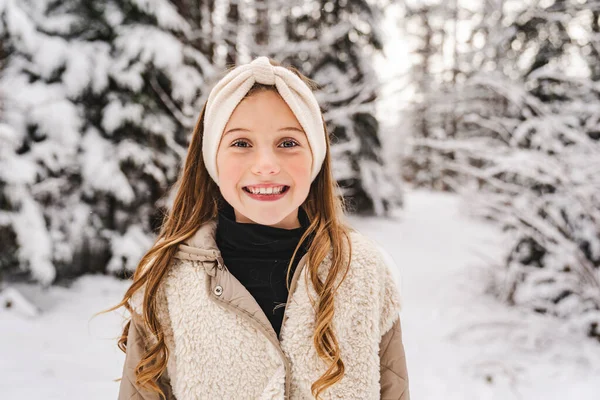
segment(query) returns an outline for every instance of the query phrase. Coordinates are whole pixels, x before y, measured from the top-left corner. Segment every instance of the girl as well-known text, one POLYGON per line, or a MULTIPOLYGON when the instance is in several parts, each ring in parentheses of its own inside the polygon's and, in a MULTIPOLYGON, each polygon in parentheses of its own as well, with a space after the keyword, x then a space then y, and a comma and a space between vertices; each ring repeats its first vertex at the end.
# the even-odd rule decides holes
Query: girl
POLYGON ((179 400, 212 399, 409 399, 408 379, 399 318, 400 304, 399 288, 375 243, 345 224, 343 203, 331 171, 330 147, 325 122, 313 93, 314 83, 295 69, 284 67, 266 57, 259 57, 250 63, 230 70, 212 90, 195 127, 173 206, 162 226, 156 243, 141 260, 122 302, 110 310, 125 306, 131 315, 117 344, 126 354, 118 399, 175 399, 179 400))

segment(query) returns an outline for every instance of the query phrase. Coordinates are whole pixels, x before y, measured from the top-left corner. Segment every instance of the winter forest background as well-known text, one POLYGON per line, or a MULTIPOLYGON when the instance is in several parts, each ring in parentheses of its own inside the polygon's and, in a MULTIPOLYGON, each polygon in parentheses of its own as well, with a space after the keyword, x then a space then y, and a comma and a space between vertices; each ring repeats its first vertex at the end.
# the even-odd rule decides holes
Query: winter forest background
MULTIPOLYGON (((40 319, 41 300, 70 295, 51 291, 69 288, 73 300, 93 295, 95 289, 113 296, 95 304, 88 314, 110 307, 122 294, 126 281, 151 243, 170 198, 195 120, 209 91, 226 67, 265 55, 297 68, 321 85, 317 95, 331 134, 334 171, 357 225, 380 236, 386 248, 402 248, 403 237, 425 227, 436 251, 447 248, 451 255, 436 254, 436 261, 464 266, 471 252, 486 253, 476 260, 480 273, 465 284, 480 291, 471 304, 493 304, 516 319, 489 335, 502 336, 518 323, 541 318, 564 332, 563 349, 536 365, 562 363, 584 347, 586 354, 600 354, 600 13, 600 0, 112 0, 0 0, 0 305, 0 339, 9 329, 34 329, 14 315, 40 319), (489 227, 501 238, 490 252, 475 244, 489 227), (465 238, 465 253, 453 253, 452 236, 465 238), (466 217, 444 212, 458 200, 466 217), (428 221, 408 228, 418 215, 428 221)), ((415 350, 423 319, 410 312, 412 306, 436 296, 415 288, 417 269, 429 268, 424 259, 403 265, 406 252, 392 252, 402 272, 407 295, 406 348, 415 399, 468 398, 438 382, 465 381, 464 393, 478 393, 474 398, 599 398, 600 364, 574 360, 573 375, 541 368, 551 376, 529 373, 525 380, 568 378, 558 384, 564 391, 544 392, 517 384, 532 359, 522 359, 512 371, 510 356, 499 368, 465 359, 472 375, 425 374, 427 350, 415 350), (591 378, 578 386, 571 378, 584 375, 591 378), (499 390, 498 376, 506 377, 506 392, 499 390)), ((538 323, 535 335, 528 329, 521 338, 533 354, 549 339, 538 323)), ((15 364, 0 357, 0 377, 15 364)), ((464 340, 486 347, 491 340, 471 337, 464 340)), ((28 398, 24 389, 15 385, 14 398, 28 398)), ((105 398, 116 392, 112 385, 103 392, 105 398)), ((54 318, 65 317, 57 307, 54 318)))

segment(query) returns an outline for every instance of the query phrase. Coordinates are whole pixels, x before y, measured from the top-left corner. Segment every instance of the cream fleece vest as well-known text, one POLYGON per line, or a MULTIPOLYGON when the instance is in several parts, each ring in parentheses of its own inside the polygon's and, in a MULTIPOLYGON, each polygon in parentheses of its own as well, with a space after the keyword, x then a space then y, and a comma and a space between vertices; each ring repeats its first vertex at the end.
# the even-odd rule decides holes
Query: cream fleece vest
MULTIPOLYGON (((290 291, 279 341, 262 310, 237 280, 223 265, 214 239, 216 220, 203 225, 178 253, 157 294, 158 318, 165 332, 165 339, 169 352, 167 370, 175 397, 179 400, 218 399, 259 399, 263 400, 312 399, 310 387, 327 369, 327 364, 318 357, 312 339, 315 323, 315 314, 309 298, 316 299, 316 294, 307 276, 307 255, 299 262, 290 291), (220 296, 228 297, 228 301, 219 301, 220 296)), ((380 370, 379 347, 381 338, 399 317, 400 305, 399 282, 377 244, 358 232, 352 232, 352 262, 346 278, 336 293, 333 324, 345 366, 345 374, 342 380, 322 393, 322 399, 380 399, 380 370)), ((143 294, 141 289, 131 299, 132 308, 140 315, 143 294)), ((319 275, 323 281, 331 264, 331 252, 319 267, 319 275)))

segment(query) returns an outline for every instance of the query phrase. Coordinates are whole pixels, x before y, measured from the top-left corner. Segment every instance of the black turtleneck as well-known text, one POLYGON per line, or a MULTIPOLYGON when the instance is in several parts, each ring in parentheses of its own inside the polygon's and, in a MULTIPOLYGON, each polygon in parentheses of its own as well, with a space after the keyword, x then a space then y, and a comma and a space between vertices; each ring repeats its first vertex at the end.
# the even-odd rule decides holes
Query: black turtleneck
MULTIPOLYGON (((216 242, 227 268, 245 287, 254 297, 271 323, 278 336, 281 328, 285 306, 288 298, 288 292, 285 281, 287 268, 295 248, 310 222, 304 210, 300 207, 298 212, 298 216, 301 227, 293 229, 278 228, 252 223, 242 223, 236 222, 234 210, 229 203, 225 202, 219 212, 216 234, 216 242)), ((294 260, 289 278, 290 282, 297 265, 308 249, 309 243, 305 243, 298 252, 294 260)))

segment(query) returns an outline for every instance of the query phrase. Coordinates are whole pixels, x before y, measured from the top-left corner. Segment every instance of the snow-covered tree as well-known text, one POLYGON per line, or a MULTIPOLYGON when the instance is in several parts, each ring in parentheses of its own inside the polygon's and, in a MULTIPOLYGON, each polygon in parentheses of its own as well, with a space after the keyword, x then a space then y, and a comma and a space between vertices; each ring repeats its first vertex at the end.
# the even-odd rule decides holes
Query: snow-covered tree
MULTIPOLYGON (((408 135, 414 138, 445 138, 448 133, 441 128, 443 124, 440 118, 443 114, 436 110, 439 105, 447 103, 446 96, 441 96, 445 89, 446 84, 443 79, 443 72, 440 68, 443 57, 443 44, 447 34, 445 28, 449 21, 453 21, 448 18, 448 9, 444 2, 433 2, 405 1, 401 25, 409 41, 411 58, 411 68, 410 72, 414 94, 411 99, 412 104, 409 111, 404 113, 404 118, 410 121, 407 125, 412 128, 408 135)), ((443 189, 443 172, 440 159, 446 156, 425 146, 417 146, 412 148, 408 156, 404 161, 403 178, 416 186, 426 186, 443 189)))
MULTIPOLYGON (((491 56, 481 49, 491 33, 499 23, 500 17, 494 9, 501 0, 492 0, 484 2, 472 2, 467 0, 437 1, 406 0, 403 4, 403 11, 399 22, 410 49, 409 63, 411 67, 411 106, 407 109, 399 111, 407 122, 408 135, 412 138, 442 140, 460 137, 462 133, 458 126, 461 122, 464 102, 463 94, 455 89, 478 70, 491 56)), ((461 155, 449 150, 443 152, 409 141, 411 148, 404 162, 403 177, 416 186, 431 187, 440 190, 451 189, 446 181, 460 179, 455 172, 444 167, 445 160, 453 161, 461 155)))
POLYGON ((574 2, 563 0, 544 6, 536 3, 501 10, 507 25, 485 39, 484 48, 495 66, 493 71, 482 70, 468 77, 465 83, 454 88, 460 97, 458 136, 444 140, 421 139, 417 142, 434 152, 455 154, 461 157, 443 159, 443 168, 456 172, 461 179, 446 181, 451 187, 468 195, 474 212, 497 222, 509 235, 504 266, 497 271, 491 287, 495 293, 510 304, 569 319, 579 331, 600 339, 600 189, 600 181, 596 172, 600 169, 600 88, 593 72, 600 59, 591 57, 590 48, 600 45, 600 38, 594 34, 598 22, 593 19, 593 2, 574 2), (497 57, 498 52, 505 54, 505 58, 497 57))
POLYGON ((4 107, 0 132, 0 220, 3 255, 0 269, 19 267, 31 272, 34 279, 48 285, 57 278, 93 271, 132 269, 150 243, 152 228, 159 223, 160 213, 156 211, 156 203, 176 177, 180 160, 185 150, 186 135, 198 109, 197 99, 204 80, 202 75, 212 67, 201 54, 182 40, 190 28, 167 0, 118 0, 103 2, 38 0, 0 1, 0 32, 7 57, 0 79, 4 107))
POLYGON ((590 90, 586 79, 567 78, 561 74, 540 73, 524 85, 515 83, 501 76, 483 77, 470 83, 505 96, 508 105, 504 114, 483 118, 475 113, 469 117, 473 127, 478 127, 480 135, 464 141, 447 142, 442 145, 462 153, 471 163, 447 166, 475 179, 476 192, 468 193, 473 212, 498 222, 509 234, 504 268, 497 271, 493 285, 493 291, 508 303, 563 317, 569 317, 590 335, 600 337, 600 221, 600 183, 597 172, 600 167, 600 114, 600 90, 590 90), (528 91, 523 86, 537 87, 551 97, 554 90, 565 90, 560 101, 540 102, 538 90, 528 91))

